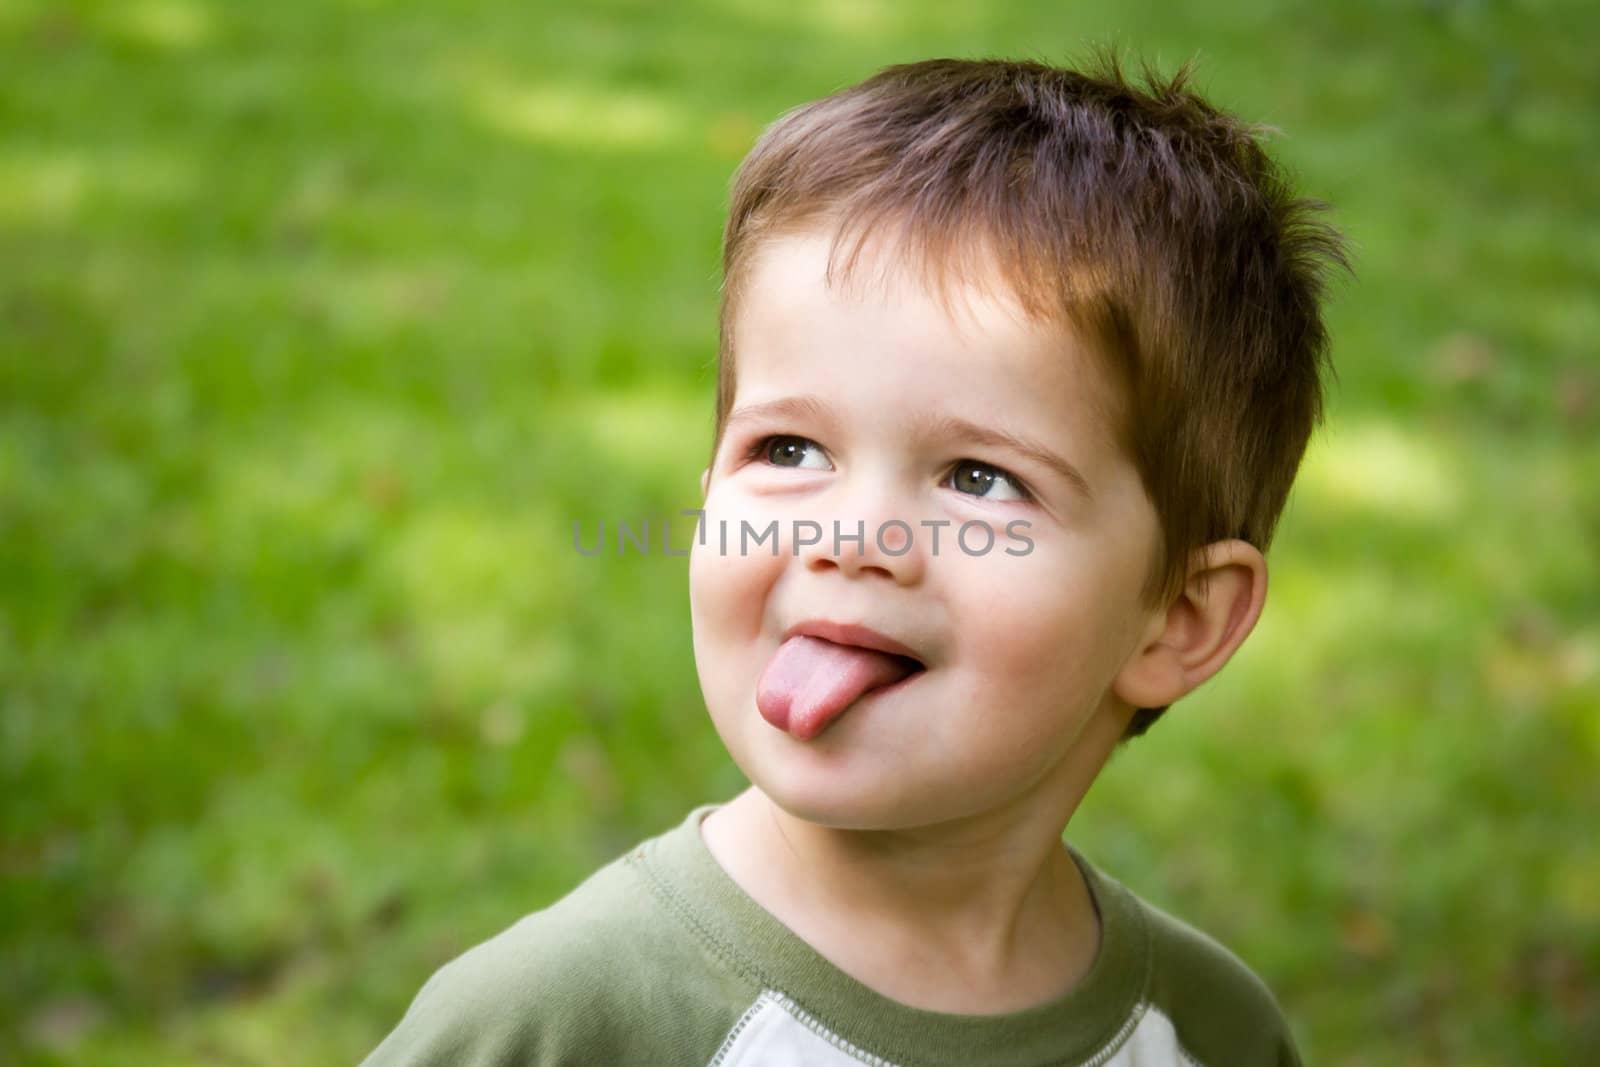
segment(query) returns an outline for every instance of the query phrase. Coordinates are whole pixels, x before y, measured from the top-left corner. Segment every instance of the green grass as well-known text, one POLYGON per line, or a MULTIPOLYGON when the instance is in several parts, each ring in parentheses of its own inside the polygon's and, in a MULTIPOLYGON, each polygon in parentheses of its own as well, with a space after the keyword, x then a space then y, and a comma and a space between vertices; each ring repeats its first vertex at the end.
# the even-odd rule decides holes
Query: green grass
POLYGON ((151 1065, 355 1062, 384 1033, 434 966, 562 893, 618 851, 742 785, 699 706, 681 560, 573 556, 571 521, 667 515, 694 504, 710 427, 719 218, 730 170, 765 121, 887 63, 938 54, 1072 56, 1090 41, 1119 42, 1168 66, 1198 55, 1201 86, 1222 103, 1283 130, 1274 143, 1311 191, 1335 202, 1361 277, 1333 303, 1339 382, 1279 538, 1267 615, 1232 667, 1116 760, 1073 826, 1074 840, 1126 882, 1232 944, 1274 984, 1313 1064, 1579 1063, 1600 1051, 1600 305, 1598 8, 1575 2, 1234 3, 1185 12, 1148 2, 509 3, 0 2, 0 1062, 151 1065))

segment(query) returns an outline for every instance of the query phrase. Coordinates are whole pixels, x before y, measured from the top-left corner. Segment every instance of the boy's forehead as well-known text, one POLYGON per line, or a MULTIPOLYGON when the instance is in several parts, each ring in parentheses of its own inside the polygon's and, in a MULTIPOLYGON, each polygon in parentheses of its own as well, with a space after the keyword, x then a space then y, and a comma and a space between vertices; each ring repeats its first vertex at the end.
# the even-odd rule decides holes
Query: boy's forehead
MULTIPOLYGON (((1033 408, 1046 396, 1072 396, 1074 405, 1088 401, 1106 445, 1118 451, 1121 397, 1097 356, 1071 326, 1028 314, 991 256, 948 271, 928 269, 899 255, 894 241, 865 241, 854 256, 833 231, 815 229, 768 237, 749 262, 750 273, 736 313, 731 354, 737 367, 741 348, 749 359, 759 352, 763 393, 812 376, 802 350, 867 317, 888 327, 913 352, 959 354, 980 361, 987 370, 1015 374, 1013 394, 1021 407, 1033 408)), ((958 401, 962 393, 948 377, 936 376, 925 383, 958 401)), ((752 397, 743 379, 736 390, 740 403, 752 397)))
POLYGON ((753 303, 792 307, 798 312, 807 300, 828 304, 878 305, 887 313, 936 304, 950 329, 965 336, 1025 329, 1067 334, 1064 324, 1030 310, 1011 284, 998 256, 979 244, 958 255, 954 250, 924 248, 894 232, 860 237, 829 228, 813 227, 768 235, 753 249, 738 311, 743 312, 753 303))

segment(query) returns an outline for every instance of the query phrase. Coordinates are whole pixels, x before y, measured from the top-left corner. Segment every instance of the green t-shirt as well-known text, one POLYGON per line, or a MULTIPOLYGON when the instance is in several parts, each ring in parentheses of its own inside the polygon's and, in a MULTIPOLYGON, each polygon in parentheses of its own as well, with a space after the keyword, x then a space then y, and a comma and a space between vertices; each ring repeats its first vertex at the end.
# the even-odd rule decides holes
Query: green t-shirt
POLYGON ((1208 937, 1144 903, 1075 853, 1102 922, 1100 950, 1087 976, 1069 994, 1018 1013, 959 1016, 916 1009, 876 993, 834 966, 754 901, 722 870, 700 836, 699 824, 717 805, 696 807, 676 828, 644 842, 596 872, 571 893, 444 966, 424 985, 399 1025, 365 1062, 364 1067, 494 1067, 567 1064, 747 1067, 985 1064, 1007 1067, 1081 1064, 1096 1067, 1281 1067, 1300 1063, 1271 992, 1237 958, 1208 937))

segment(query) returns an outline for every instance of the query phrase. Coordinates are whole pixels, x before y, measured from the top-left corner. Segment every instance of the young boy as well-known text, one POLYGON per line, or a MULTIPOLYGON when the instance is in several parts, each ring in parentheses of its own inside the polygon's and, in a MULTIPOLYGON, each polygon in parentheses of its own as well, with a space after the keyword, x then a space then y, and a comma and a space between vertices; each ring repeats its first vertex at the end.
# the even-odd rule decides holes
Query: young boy
POLYGON ((439 970, 368 1064, 755 1064, 1250 1065, 1298 1062, 1271 993, 1238 959, 1200 933, 1150 907, 1062 843, 1062 829, 1115 748, 1220 669, 1255 625, 1266 593, 1265 551, 1320 407, 1322 278, 1343 256, 1312 202, 1296 199, 1246 128, 1171 80, 1130 86, 1114 66, 1090 76, 1031 63, 935 61, 894 68, 779 119, 740 167, 725 235, 721 363, 712 464, 703 475, 704 515, 689 567, 694 648, 708 711, 750 788, 619 857, 561 900, 439 970))

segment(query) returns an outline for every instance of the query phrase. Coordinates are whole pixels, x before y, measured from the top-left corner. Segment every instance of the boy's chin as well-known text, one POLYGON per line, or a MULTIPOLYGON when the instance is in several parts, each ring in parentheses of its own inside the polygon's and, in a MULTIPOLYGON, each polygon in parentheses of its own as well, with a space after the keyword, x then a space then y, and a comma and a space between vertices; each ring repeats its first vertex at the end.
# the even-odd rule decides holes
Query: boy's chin
POLYGON ((822 805, 807 805, 781 802, 775 798, 770 798, 773 804, 791 818, 814 826, 843 831, 886 831, 907 830, 923 824, 924 820, 901 817, 897 812, 880 810, 874 807, 850 806, 840 804, 822 805))
POLYGON ((800 742, 772 726, 750 707, 748 713, 730 718, 711 717, 724 745, 747 780, 779 810, 798 821, 841 830, 906 830, 970 816, 983 804, 970 789, 951 787, 948 767, 940 773, 929 767, 916 768, 891 759, 859 731, 862 723, 846 719, 833 723, 816 739, 800 742))
POLYGON ((925 821, 914 817, 914 798, 896 794, 892 783, 884 775, 856 773, 863 767, 828 765, 826 760, 806 761, 804 743, 777 738, 777 751, 766 750, 762 742, 775 740, 763 734, 778 732, 763 721, 754 728, 758 737, 723 738, 726 747, 755 791, 786 815, 814 825, 857 830, 898 828, 925 821))
POLYGON ((842 830, 873 831, 906 830, 956 817, 962 813, 940 811, 932 797, 910 795, 907 791, 884 789, 882 782, 873 787, 855 788, 826 783, 773 780, 773 776, 761 776, 752 780, 769 802, 790 817, 813 825, 842 830))

